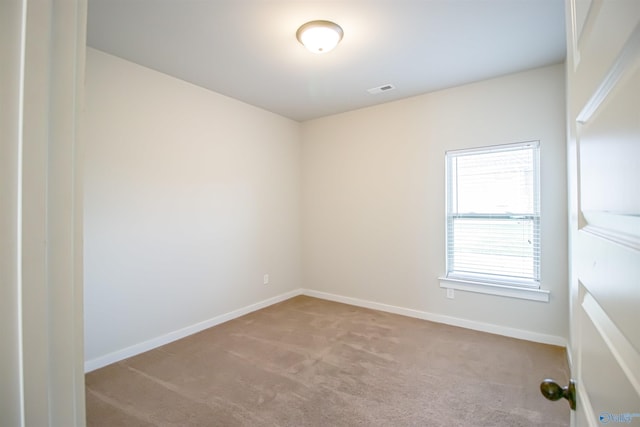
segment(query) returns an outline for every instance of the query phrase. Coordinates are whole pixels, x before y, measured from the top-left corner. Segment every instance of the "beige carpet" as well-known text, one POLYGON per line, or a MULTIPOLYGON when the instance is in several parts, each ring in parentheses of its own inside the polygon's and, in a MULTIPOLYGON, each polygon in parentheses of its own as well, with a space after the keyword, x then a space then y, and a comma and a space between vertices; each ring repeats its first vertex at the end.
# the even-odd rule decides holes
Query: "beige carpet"
POLYGON ((86 375, 87 421, 89 426, 486 426, 569 426, 569 411, 567 402, 549 402, 540 395, 539 382, 547 376, 565 383, 569 377, 564 349, 429 322, 322 300, 300 296, 90 373, 86 375))

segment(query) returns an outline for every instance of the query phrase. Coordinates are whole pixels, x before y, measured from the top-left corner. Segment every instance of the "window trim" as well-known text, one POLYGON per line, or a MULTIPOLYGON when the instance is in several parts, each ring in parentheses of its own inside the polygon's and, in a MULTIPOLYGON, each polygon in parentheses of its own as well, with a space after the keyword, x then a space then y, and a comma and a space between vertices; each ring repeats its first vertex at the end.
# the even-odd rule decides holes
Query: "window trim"
POLYGON ((439 277, 440 288, 452 289, 499 296, 544 302, 549 302, 550 298, 550 291, 542 289, 517 286, 506 285, 475 281, 467 279, 448 277, 439 277))
MULTIPOLYGON (((520 148, 527 147, 535 149, 533 186, 534 193, 538 198, 537 203, 537 214, 507 214, 497 215, 508 219, 520 219, 525 217, 534 220, 534 225, 537 229, 538 238, 541 239, 540 226, 541 213, 540 202, 540 142, 536 140, 521 142, 446 151, 445 154, 445 195, 446 199, 445 206, 445 276, 439 278, 441 288, 454 289, 531 300, 549 302, 549 291, 540 289, 541 282, 540 275, 540 251, 538 255, 535 276, 533 280, 512 278, 505 280, 503 277, 480 273, 476 274, 450 273, 449 232, 450 220, 455 217, 463 218, 474 217, 482 218, 484 215, 462 214, 452 214, 451 198, 453 189, 450 177, 450 159, 455 156, 475 153, 479 154, 493 152, 509 151, 520 148)), ((485 215, 488 217, 496 218, 496 215, 485 215)))

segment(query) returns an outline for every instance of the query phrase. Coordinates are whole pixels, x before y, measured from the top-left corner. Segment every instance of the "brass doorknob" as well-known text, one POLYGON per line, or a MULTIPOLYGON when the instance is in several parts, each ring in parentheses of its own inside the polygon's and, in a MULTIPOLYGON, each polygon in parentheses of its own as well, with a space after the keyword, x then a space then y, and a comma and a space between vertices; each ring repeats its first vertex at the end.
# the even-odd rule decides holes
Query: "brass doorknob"
POLYGON ((576 397, 575 384, 573 380, 570 380, 569 385, 562 387, 555 382, 554 380, 550 379, 545 379, 540 385, 540 390, 544 397, 550 400, 555 401, 564 398, 568 400, 571 409, 574 410, 576 409, 576 397))

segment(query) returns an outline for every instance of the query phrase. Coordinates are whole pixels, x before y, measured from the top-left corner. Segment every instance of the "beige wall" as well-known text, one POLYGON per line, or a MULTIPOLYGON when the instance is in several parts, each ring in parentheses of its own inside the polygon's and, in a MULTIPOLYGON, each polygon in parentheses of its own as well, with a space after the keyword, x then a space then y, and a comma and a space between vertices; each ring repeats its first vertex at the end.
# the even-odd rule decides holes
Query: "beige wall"
POLYGON ((562 338, 567 336, 566 158, 565 154, 564 67, 556 65, 307 122, 302 125, 303 217, 303 284, 308 289, 445 316, 562 338), (445 206, 444 155, 447 150, 540 139, 541 147, 541 178, 542 288, 551 290, 551 301, 546 303, 457 291, 453 300, 446 298, 437 278, 445 273, 445 206))
POLYGON ((565 340, 567 333, 566 200, 564 114, 564 72, 561 64, 307 122, 301 124, 89 48, 87 57, 85 171, 85 361, 114 360, 153 345, 160 338, 259 302, 304 289, 402 308, 471 324, 483 324, 565 340), (447 299, 437 280, 444 272, 444 150, 536 139, 541 141, 542 193, 542 287, 551 291, 551 302, 544 303, 457 291, 454 300, 447 299), (264 274, 270 274, 271 285, 262 284, 264 274))
POLYGON ((86 360, 91 361, 300 287, 300 172, 300 131, 298 123, 90 48, 87 55, 85 173, 85 310, 86 360), (263 285, 264 273, 270 274, 270 285, 263 285))

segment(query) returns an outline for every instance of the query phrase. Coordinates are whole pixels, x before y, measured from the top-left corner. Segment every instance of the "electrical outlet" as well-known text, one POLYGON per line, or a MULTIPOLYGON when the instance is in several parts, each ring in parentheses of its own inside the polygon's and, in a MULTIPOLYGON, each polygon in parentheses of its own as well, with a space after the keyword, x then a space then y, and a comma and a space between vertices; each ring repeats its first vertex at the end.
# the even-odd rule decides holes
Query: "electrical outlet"
POLYGON ((455 295, 454 294, 454 289, 450 288, 447 288, 446 294, 447 298, 452 299, 454 299, 455 295))
POLYGON ((263 279, 263 283, 264 285, 268 285, 269 283, 269 276, 268 274, 264 274, 263 279))

